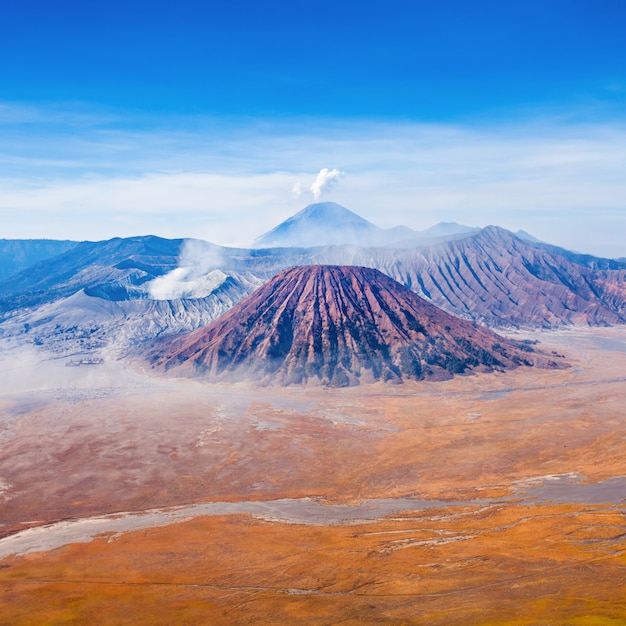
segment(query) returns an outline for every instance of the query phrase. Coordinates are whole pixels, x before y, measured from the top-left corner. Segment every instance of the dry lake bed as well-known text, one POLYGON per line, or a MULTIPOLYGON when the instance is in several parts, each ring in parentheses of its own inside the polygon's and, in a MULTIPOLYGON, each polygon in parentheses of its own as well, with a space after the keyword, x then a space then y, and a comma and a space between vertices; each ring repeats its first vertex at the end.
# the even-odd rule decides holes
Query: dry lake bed
POLYGON ((0 624, 624 624, 626 615, 626 327, 521 333, 572 366, 559 371, 528 368, 455 378, 440 383, 378 384, 348 389, 266 388, 206 384, 185 379, 163 379, 110 362, 71 368, 32 352, 4 351, 0 365, 4 382, 0 399, 0 624))

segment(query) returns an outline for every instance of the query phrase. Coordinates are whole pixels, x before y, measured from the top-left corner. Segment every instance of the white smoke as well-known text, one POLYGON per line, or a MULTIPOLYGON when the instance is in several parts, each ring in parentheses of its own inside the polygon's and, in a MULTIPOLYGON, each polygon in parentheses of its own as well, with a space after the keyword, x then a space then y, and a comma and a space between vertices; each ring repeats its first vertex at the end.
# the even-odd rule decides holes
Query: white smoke
POLYGON ((330 170, 327 168, 323 168, 317 175, 315 180, 310 187, 310 189, 316 201, 320 199, 321 195, 340 180, 345 174, 337 169, 330 170))
POLYGON ((189 298, 202 298, 207 296, 220 286, 228 277, 219 267, 223 265, 223 257, 218 247, 200 240, 189 239, 184 242, 179 259, 179 266, 175 269, 162 276, 155 278, 146 285, 151 297, 157 300, 167 300, 189 298))
POLYGON ((292 194, 293 198, 298 199, 301 197, 305 189, 305 187, 302 182, 296 182, 293 187, 292 190, 292 194))

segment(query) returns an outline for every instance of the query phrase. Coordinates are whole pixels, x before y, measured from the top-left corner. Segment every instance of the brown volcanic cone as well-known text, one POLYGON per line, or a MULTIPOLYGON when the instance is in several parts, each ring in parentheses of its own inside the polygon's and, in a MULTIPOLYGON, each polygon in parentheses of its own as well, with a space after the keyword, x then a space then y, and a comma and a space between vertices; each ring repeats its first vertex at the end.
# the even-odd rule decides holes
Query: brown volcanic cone
POLYGON ((363 267, 318 265, 292 268, 283 271, 212 323, 185 336, 169 340, 151 355, 155 366, 169 370, 175 368, 182 374, 203 375, 211 379, 252 380, 265 384, 322 384, 344 386, 380 380, 400 382, 404 379, 443 378, 470 370, 530 364, 531 348, 504 339, 487 329, 449 315, 377 270, 363 267))

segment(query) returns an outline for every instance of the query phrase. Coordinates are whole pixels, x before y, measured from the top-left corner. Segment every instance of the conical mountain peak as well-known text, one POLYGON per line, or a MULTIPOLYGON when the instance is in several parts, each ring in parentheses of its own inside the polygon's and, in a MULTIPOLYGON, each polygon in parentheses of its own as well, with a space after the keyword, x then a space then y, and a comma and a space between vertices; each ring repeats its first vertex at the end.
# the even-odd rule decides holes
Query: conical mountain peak
POLYGON ((453 374, 479 369, 529 364, 529 354, 514 343, 500 337, 491 331, 445 313, 379 271, 364 267, 318 265, 291 268, 280 273, 213 323, 188 335, 167 342, 151 356, 156 366, 193 375, 202 375, 214 380, 248 380, 266 384, 321 384, 335 386, 355 385, 364 382, 449 378, 453 374))
POLYGON ((370 245, 378 240, 383 230, 346 208, 334 202, 312 203, 258 239, 255 243, 255 247, 309 247, 330 245, 353 244, 370 245))

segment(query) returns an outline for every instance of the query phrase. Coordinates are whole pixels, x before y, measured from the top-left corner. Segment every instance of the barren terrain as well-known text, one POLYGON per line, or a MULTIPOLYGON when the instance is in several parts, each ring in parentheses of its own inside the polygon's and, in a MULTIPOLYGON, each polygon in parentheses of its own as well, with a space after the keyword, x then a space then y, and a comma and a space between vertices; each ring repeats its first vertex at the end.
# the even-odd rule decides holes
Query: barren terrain
POLYGON ((6 351, 0 364, 5 383, 0 401, 0 624, 172 624, 368 624, 617 624, 626 622, 626 327, 514 335, 539 340, 541 350, 565 355, 572 368, 562 370, 518 369, 509 372, 462 376, 443 382, 380 383, 348 389, 303 388, 259 389, 244 385, 210 385, 188 380, 156 378, 109 363, 67 369, 62 361, 39 362, 6 351))

